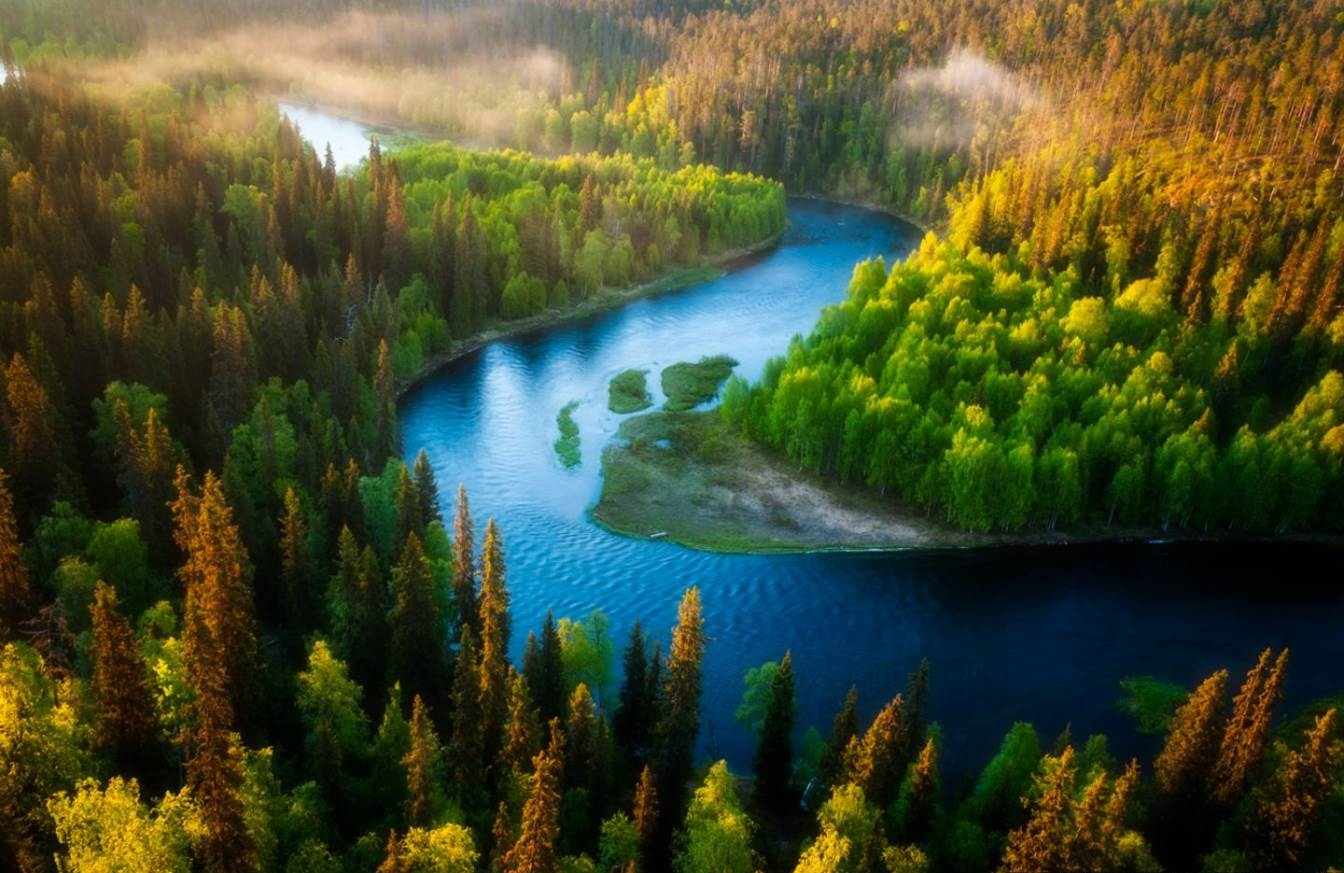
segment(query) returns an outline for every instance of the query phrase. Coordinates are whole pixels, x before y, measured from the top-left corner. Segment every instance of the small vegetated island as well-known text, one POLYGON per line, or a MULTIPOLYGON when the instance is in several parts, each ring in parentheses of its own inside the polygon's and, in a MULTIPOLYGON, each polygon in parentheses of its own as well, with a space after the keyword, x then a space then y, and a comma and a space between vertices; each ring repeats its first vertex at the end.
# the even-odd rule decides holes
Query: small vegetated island
POLYGON ((608 408, 615 414, 628 414, 641 411, 652 405, 652 399, 647 388, 646 379, 647 371, 640 369, 627 369, 614 377, 609 384, 608 408))
POLYGON ((559 412, 556 418, 559 436, 553 445, 555 451, 562 465, 567 468, 577 467, 581 461, 581 438, 580 429, 573 417, 573 412, 579 406, 579 401, 569 401, 559 412))

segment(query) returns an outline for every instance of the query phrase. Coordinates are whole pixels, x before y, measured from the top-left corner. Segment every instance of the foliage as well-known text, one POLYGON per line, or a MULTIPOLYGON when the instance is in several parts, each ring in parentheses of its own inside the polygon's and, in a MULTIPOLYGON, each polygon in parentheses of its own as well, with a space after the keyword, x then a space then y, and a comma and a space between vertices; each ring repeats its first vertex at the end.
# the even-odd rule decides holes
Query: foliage
POLYGON ((661 373, 661 387, 667 399, 663 409, 672 412, 683 412, 713 399, 738 362, 726 354, 702 358, 697 363, 682 362, 668 366, 661 373))
POLYGON ((646 386, 646 370, 634 369, 627 369, 613 377, 609 384, 608 409, 617 414, 627 414, 640 411, 649 407, 652 401, 646 386))
POLYGON ((579 401, 572 401, 561 408, 556 418, 559 435, 553 445, 555 452, 564 467, 571 468, 577 466, 581 461, 580 442, 580 433, 578 424, 574 421, 573 412, 579 406, 579 401))

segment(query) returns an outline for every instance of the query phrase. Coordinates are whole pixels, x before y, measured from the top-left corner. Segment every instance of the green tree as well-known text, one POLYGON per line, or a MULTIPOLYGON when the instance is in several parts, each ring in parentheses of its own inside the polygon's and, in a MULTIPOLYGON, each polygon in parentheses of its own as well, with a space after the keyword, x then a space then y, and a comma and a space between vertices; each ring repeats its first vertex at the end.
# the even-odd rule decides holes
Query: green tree
POLYGON ((696 791, 686 814, 685 829, 674 858, 673 866, 677 873, 751 873, 757 866, 752 847, 754 825, 743 809, 736 793, 735 782, 724 761, 719 761, 711 767, 702 785, 696 791))
POLYGON ((786 651, 771 682, 767 706, 758 736, 758 742, 753 764, 758 795, 762 802, 782 811, 796 806, 796 794, 792 779, 792 736, 797 708, 791 653, 786 651))
POLYGON ((56 838, 65 846, 58 861, 59 869, 73 873, 116 873, 129 870, 162 871, 166 873, 188 873, 192 869, 190 857, 191 832, 195 826, 195 811, 186 795, 167 793, 159 800, 151 812, 141 801, 137 780, 113 777, 104 788, 92 779, 81 780, 73 794, 62 791, 46 802, 55 824, 56 838))

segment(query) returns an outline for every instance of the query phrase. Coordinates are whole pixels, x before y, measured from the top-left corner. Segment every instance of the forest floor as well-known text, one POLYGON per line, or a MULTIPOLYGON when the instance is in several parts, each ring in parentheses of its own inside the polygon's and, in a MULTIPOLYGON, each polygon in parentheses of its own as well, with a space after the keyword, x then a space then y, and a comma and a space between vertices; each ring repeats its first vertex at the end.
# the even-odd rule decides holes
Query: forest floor
POLYGON ((904 511, 868 492, 831 483, 795 471, 789 462, 751 443, 725 426, 715 411, 679 413, 656 412, 627 419, 602 457, 603 489, 591 516, 612 532, 643 538, 662 538, 691 547, 717 551, 748 552, 918 548, 978 545, 991 539, 943 527, 910 510, 904 511))
POLYGON ((607 312, 639 299, 673 291, 720 277, 733 269, 738 263, 776 247, 786 231, 782 230, 752 245, 729 250, 703 259, 700 264, 672 267, 649 282, 622 288, 602 288, 582 300, 563 307, 555 307, 525 318, 495 322, 482 331, 469 337, 453 340, 449 348, 426 358, 421 368, 398 384, 397 395, 398 399, 421 382, 431 377, 444 366, 496 340, 520 335, 607 312))

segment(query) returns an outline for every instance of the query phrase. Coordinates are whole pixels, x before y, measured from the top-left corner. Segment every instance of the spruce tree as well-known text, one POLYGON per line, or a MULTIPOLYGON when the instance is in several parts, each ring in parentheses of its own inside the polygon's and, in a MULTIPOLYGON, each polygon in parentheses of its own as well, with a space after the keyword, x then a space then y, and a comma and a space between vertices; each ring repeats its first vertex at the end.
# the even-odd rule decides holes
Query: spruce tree
POLYGON ((797 708, 791 652, 786 652, 773 677, 753 763, 756 780, 756 795, 762 803, 780 811, 788 810, 797 805, 792 778, 792 736, 797 708))
POLYGON ((823 798, 829 794, 829 789, 839 784, 843 777, 845 753, 851 740, 856 736, 858 731, 857 710, 857 688, 851 685, 840 708, 835 717, 819 763, 818 772, 820 781, 824 790, 818 793, 818 797, 823 798))
POLYGON ((393 576, 394 604, 388 618, 390 634, 389 666, 392 680, 400 682, 405 693, 436 701, 435 692, 439 690, 440 673, 443 657, 442 623, 430 566, 424 554, 420 539, 413 532, 407 538, 393 576))
POLYGON ((1300 869, 1312 842, 1326 802, 1336 787, 1344 760, 1344 751, 1337 738, 1337 709, 1331 708, 1316 718, 1301 747, 1290 751, 1282 761, 1270 785, 1259 792, 1249 827, 1250 854, 1257 869, 1270 870, 1300 869))
POLYGON ((552 612, 548 610, 541 634, 537 672, 536 683, 537 704, 543 721, 548 722, 553 718, 565 718, 566 687, 560 638, 557 625, 552 612))
POLYGON ((153 697, 145 667, 136 650, 134 637, 129 622, 121 615, 115 588, 98 581, 91 610, 92 624, 92 644, 90 652, 93 663, 92 688, 96 716, 95 735, 98 746, 133 756, 153 745, 158 733, 153 697))
POLYGON ((649 765, 645 765, 636 784, 632 813, 632 819, 640 838, 641 854, 646 850, 654 836, 659 817, 658 798, 652 769, 649 765))
POLYGON ((407 802, 407 820, 414 827, 429 827, 435 824, 435 820, 443 804, 442 787, 444 775, 441 746, 423 699, 417 694, 413 701, 410 725, 410 748, 402 762, 406 770, 407 802))
POLYGON ((541 723, 531 697, 526 677, 515 672, 511 674, 509 716, 505 741, 502 753, 502 761, 504 768, 516 774, 525 774, 530 772, 531 761, 540 749, 541 737, 541 723))
POLYGON ((1252 772, 1262 757, 1269 734, 1273 708, 1281 697, 1288 652, 1285 648, 1270 666, 1271 649, 1265 649, 1233 702, 1232 713, 1227 722, 1213 771, 1212 793, 1215 800, 1229 807, 1242 797, 1252 772))
POLYGON ((858 785, 869 800, 880 808, 884 808, 893 800, 906 764, 902 757, 906 747, 903 698, 899 693, 878 713, 862 738, 853 737, 846 750, 845 759, 846 780, 858 785))
POLYGON ((685 592, 679 606, 678 621, 673 633, 664 682, 664 709, 657 729, 656 752, 658 795, 664 810, 659 835, 660 841, 671 833, 667 823, 680 820, 687 803, 686 785, 691 773, 694 746, 700 727, 700 700, 705 639, 699 589, 693 586, 685 592))
POLYGON ((558 719, 550 722, 550 740, 547 748, 537 755, 534 762, 530 793, 524 805, 520 832, 517 840, 504 856, 502 865, 505 873, 556 873, 556 843, 559 833, 560 780, 563 767, 563 733, 558 719))
POLYGON ((425 450, 421 449, 414 462, 414 480, 420 503, 419 511, 422 522, 427 524, 439 521, 441 512, 440 495, 432 466, 425 450))
POLYGON ((929 664, 926 658, 921 660, 918 669, 909 675, 907 687, 904 697, 904 708, 907 744, 903 754, 903 760, 912 761, 926 743, 926 713, 929 691, 929 664))
POLYGON ((640 623, 636 621, 632 629, 629 642, 625 650, 623 662, 623 679, 619 694, 620 705, 613 719, 616 739, 623 753, 631 760, 642 760, 647 751, 651 726, 651 709, 648 692, 648 657, 640 623))
POLYGON ((466 806, 475 801, 483 782, 485 769, 483 725, 480 704, 479 665, 473 634, 469 626, 463 625, 460 645, 454 665, 452 730, 449 748, 449 765, 450 775, 458 793, 458 802, 466 806))
POLYGON ((1176 712, 1162 750, 1154 761, 1156 783, 1161 792, 1169 796, 1202 800, 1218 752, 1226 704, 1227 670, 1219 670, 1202 682, 1176 712))
POLYGON ((406 467, 401 465, 394 495, 397 530, 396 534, 398 542, 404 542, 407 536, 414 534, 423 541, 425 536, 425 526, 426 520, 423 514, 421 500, 417 485, 406 467))
POLYGON ((7 477, 4 470, 0 468, 0 643, 13 638, 17 633, 18 626, 27 616, 33 604, 32 585, 23 559, 12 495, 7 486, 7 477))
POLYGON ((480 676, 480 700, 486 760, 494 760, 498 754, 508 707, 508 675, 509 601, 505 582, 502 544, 498 530, 492 518, 487 525, 482 561, 482 581, 480 607, 481 643, 480 676))
POLYGON ((310 586, 310 563, 308 551, 308 532, 307 521, 298 497, 293 488, 288 488, 284 496, 284 510, 280 526, 281 578, 285 596, 285 605, 290 626, 296 630, 313 627, 313 596, 310 586))
POLYGON ((931 832, 933 813, 939 791, 937 767, 937 746, 933 737, 929 737, 917 757, 910 766, 905 780, 902 784, 896 807, 896 826, 901 839, 908 843, 922 843, 931 832))
POLYGON ((1031 814, 1026 824, 1009 833, 999 873, 1039 873, 1043 871, 1061 871, 1067 869, 1071 802, 1076 769, 1074 749, 1069 745, 1058 758, 1048 759, 1040 794, 1033 804, 1031 814))
POLYGON ((473 634, 479 637, 481 631, 478 599, 477 595, 474 547, 474 529, 467 492, 464 485, 459 484, 456 510, 454 519, 453 580, 453 592, 460 623, 471 627, 473 634))
POLYGON ((489 864, 489 873, 505 873, 505 858, 517 840, 512 816, 507 801, 501 801, 498 805, 491 831, 491 850, 489 864))

